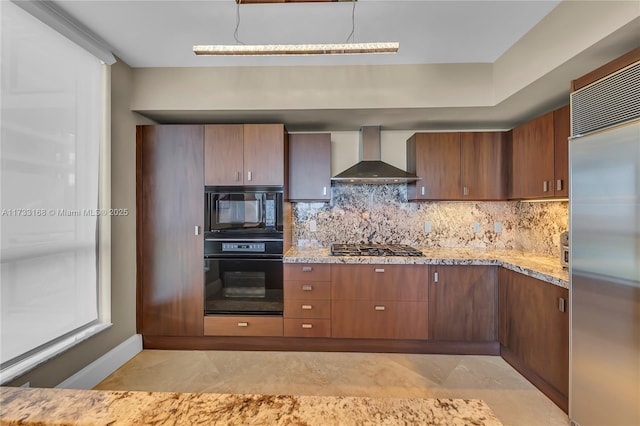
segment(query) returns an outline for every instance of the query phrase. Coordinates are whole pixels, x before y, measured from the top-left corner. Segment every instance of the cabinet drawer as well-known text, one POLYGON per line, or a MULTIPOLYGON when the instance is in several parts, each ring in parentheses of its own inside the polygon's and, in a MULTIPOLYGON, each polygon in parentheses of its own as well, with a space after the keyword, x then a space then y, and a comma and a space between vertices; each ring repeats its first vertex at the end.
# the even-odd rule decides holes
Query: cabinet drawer
POLYGON ((331 300, 311 300, 289 299, 285 299, 284 306, 284 318, 324 318, 329 319, 331 311, 331 300))
POLYGON ((204 316, 204 335, 241 336, 283 336, 283 319, 279 316, 204 316))
POLYGON ((331 296, 331 283, 328 281, 324 282, 322 281, 284 281, 284 295, 285 299, 323 300, 330 300, 331 296))
POLYGON ((340 264, 333 266, 331 271, 332 279, 331 291, 333 300, 379 300, 402 301, 427 301, 428 285, 428 265, 381 265, 377 264, 359 265, 350 265, 340 264))
POLYGON ((331 323, 329 319, 284 319, 284 335, 288 337, 331 337, 331 323))
POLYGON ((292 281, 331 281, 331 264, 284 264, 284 280, 287 281, 291 280, 292 281))
POLYGON ((345 338, 378 338, 401 339, 427 339, 428 329, 427 302, 357 301, 333 301, 332 306, 332 337, 345 338))

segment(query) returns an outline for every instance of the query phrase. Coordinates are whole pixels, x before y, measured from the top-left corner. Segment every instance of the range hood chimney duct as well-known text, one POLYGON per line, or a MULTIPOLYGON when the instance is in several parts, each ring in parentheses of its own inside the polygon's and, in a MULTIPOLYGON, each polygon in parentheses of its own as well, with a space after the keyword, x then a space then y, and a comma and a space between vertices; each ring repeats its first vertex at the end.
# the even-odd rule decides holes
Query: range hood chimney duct
POLYGON ((360 184, 397 184, 418 181, 418 177, 382 161, 381 160, 381 149, 380 126, 363 126, 360 130, 359 155, 359 162, 330 179, 337 183, 360 184))

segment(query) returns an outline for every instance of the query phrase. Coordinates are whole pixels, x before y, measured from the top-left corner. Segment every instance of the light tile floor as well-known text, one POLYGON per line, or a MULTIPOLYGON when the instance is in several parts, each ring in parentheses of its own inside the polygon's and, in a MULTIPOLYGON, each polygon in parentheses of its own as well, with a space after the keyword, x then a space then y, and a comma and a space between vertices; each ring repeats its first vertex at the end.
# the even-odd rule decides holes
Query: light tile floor
POLYGON ((346 353, 199 351, 174 351, 144 350, 98 385, 94 389, 183 392, 240 393, 379 397, 464 398, 485 400, 504 425, 541 426, 569 425, 567 415, 502 359, 495 356, 346 353))

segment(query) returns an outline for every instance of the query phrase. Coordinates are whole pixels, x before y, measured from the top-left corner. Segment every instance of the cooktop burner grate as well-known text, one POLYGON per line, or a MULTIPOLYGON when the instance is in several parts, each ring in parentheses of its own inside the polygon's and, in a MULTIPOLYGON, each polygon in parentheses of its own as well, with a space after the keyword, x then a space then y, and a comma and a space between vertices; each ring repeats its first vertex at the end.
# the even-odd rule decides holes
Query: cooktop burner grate
POLYGON ((336 256, 417 256, 423 256, 422 252, 410 246, 401 244, 331 244, 331 255, 336 256))

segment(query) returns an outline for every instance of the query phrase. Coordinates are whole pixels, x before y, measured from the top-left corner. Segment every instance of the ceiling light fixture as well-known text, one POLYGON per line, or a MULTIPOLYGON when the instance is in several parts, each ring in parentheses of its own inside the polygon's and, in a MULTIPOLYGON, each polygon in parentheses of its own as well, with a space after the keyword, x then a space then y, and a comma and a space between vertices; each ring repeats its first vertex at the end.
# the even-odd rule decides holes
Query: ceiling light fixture
MULTIPOLYGON (((352 15, 352 29, 345 43, 335 44, 297 44, 275 45, 271 44, 261 45, 246 45, 237 38, 240 20, 239 11, 239 7, 243 0, 237 0, 236 27, 234 33, 234 38, 238 44, 234 45, 193 45, 193 52, 198 56, 257 56, 280 55, 314 55, 337 54, 370 54, 397 53, 399 46, 399 42, 375 42, 357 43, 353 42, 355 26, 355 6, 356 0, 349 0, 353 2, 352 15)), ((250 2, 271 2, 262 0, 250 2)))
POLYGON ((311 44, 289 45, 197 45, 192 48, 196 55, 220 55, 224 56, 243 55, 308 55, 331 54, 356 54, 379 53, 395 53, 399 48, 399 43, 395 42, 382 42, 378 43, 355 43, 333 44, 311 44))

